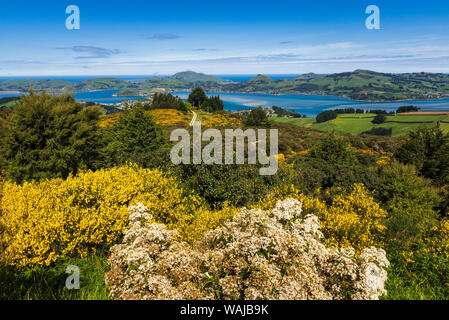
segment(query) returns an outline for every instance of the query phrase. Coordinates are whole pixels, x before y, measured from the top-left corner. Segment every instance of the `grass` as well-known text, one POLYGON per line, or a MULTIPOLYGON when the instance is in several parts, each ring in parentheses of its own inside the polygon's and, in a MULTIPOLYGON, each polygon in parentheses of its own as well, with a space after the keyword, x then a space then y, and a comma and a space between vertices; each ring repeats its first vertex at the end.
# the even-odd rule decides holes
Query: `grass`
POLYGON ((51 267, 36 267, 25 269, 18 269, 14 267, 0 267, 0 300, 104 300, 108 299, 108 292, 106 284, 104 282, 104 275, 109 269, 107 261, 107 253, 98 253, 95 255, 91 255, 85 258, 73 258, 62 261, 51 267), (70 264, 79 267, 80 271, 80 290, 68 290, 64 284, 69 274, 65 273, 66 269, 70 264))
POLYGON ((388 256, 391 263, 388 273, 388 277, 385 286, 388 294, 380 299, 385 300, 447 300, 449 291, 447 276, 449 271, 447 261, 444 257, 439 257, 433 258, 429 255, 424 255, 419 259, 418 263, 407 264, 396 252, 388 256))
POLYGON ((9 102, 2 104, 0 104, 0 108, 1 107, 13 108, 15 106, 16 102, 17 101, 9 101, 9 102))
MULTIPOLYGON (((420 127, 436 127, 438 119, 439 120, 449 121, 449 116, 445 115, 431 115, 427 116, 423 115, 411 116, 392 115, 387 117, 387 122, 380 125, 375 125, 371 122, 375 115, 373 114, 345 114, 343 115, 339 115, 336 119, 322 123, 316 123, 315 118, 296 118, 270 117, 270 120, 291 124, 323 131, 332 131, 357 135, 370 130, 375 127, 388 128, 392 128, 392 136, 398 137, 403 136, 420 127)), ((440 128, 445 132, 449 133, 449 123, 441 123, 440 128)))

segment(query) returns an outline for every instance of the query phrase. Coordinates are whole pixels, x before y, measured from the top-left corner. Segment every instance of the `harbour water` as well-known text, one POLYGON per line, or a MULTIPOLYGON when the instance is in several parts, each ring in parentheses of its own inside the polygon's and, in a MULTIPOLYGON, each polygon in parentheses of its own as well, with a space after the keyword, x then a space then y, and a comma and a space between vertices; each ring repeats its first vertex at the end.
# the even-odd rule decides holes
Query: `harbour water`
MULTIPOLYGON (((395 111, 399 106, 410 105, 415 105, 426 111, 434 111, 449 110, 449 98, 440 100, 422 101, 388 102, 370 103, 353 101, 349 99, 331 96, 305 95, 278 95, 260 94, 238 93, 227 93, 219 92, 217 93, 208 93, 209 96, 218 95, 223 101, 225 106, 225 110, 234 111, 255 108, 260 106, 265 107, 276 106, 296 111, 296 112, 310 116, 315 116, 324 110, 336 108, 358 108, 367 110, 374 109, 381 109, 389 111, 395 111)), ((143 97, 138 96, 134 97, 117 97, 113 96, 120 90, 101 90, 103 91, 83 92, 78 92, 74 94, 77 101, 86 101, 107 104, 112 104, 121 102, 127 100, 132 100, 143 97)), ((183 91, 172 93, 183 99, 187 99, 189 92, 183 91)), ((0 93, 0 98, 21 95, 17 93, 0 93)))

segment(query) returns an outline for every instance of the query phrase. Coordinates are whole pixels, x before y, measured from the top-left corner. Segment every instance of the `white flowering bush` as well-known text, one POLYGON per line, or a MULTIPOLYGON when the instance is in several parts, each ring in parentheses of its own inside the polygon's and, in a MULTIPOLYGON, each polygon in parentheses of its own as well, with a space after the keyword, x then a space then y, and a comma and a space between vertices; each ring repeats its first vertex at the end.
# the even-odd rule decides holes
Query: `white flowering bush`
POLYGON ((110 288, 110 296, 114 299, 165 299, 176 300, 219 299, 259 300, 264 299, 298 300, 307 299, 377 299, 386 292, 384 286, 387 276, 386 268, 389 264, 384 250, 372 247, 364 250, 357 256, 352 248, 328 248, 324 246, 318 218, 313 215, 304 215, 299 201, 292 199, 280 201, 272 211, 253 210, 243 209, 221 227, 209 232, 199 241, 192 245, 178 241, 177 231, 168 230, 164 225, 153 223, 151 217, 142 205, 130 208, 130 227, 125 233, 123 243, 112 247, 110 259, 111 271, 105 275, 105 279, 110 288))

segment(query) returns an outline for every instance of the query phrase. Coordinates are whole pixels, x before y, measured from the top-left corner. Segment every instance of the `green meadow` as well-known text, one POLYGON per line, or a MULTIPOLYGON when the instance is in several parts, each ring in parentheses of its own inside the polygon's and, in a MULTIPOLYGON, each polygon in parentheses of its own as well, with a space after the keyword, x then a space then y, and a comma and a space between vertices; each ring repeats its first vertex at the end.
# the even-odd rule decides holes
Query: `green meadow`
MULTIPOLYGON (((387 120, 385 123, 378 125, 374 125, 372 121, 376 114, 342 114, 333 120, 322 123, 317 123, 315 118, 296 118, 274 117, 270 117, 270 120, 272 120, 284 123, 294 124, 300 126, 325 131, 332 131, 357 135, 370 130, 375 127, 388 128, 392 128, 392 136, 404 136, 409 132, 421 127, 436 127, 438 121, 445 121, 449 122, 449 115, 418 115, 414 116, 394 115, 387 116, 387 120)), ((440 128, 445 132, 449 132, 449 123, 440 123, 440 128)))

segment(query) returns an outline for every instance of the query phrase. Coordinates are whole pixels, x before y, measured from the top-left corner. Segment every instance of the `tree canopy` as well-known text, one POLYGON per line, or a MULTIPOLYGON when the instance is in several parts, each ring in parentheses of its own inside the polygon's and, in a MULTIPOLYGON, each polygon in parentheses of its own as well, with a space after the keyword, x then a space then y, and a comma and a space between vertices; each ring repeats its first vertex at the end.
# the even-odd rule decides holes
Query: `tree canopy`
POLYGON ((204 91, 201 87, 196 87, 198 88, 193 89, 188 98, 188 102, 192 104, 194 107, 198 108, 202 107, 202 105, 207 99, 207 97, 204 91))
POLYGON ((101 143, 97 122, 103 111, 98 107, 86 107, 81 103, 77 103, 72 95, 68 94, 60 95, 51 95, 44 92, 37 94, 30 89, 29 94, 22 96, 16 105, 8 122, 8 128, 2 140, 1 152, 4 157, 4 162, 8 172, 9 178, 19 183, 25 180, 37 180, 55 177, 65 178, 71 173, 75 173, 82 169, 96 169, 100 160, 99 150, 101 143))

